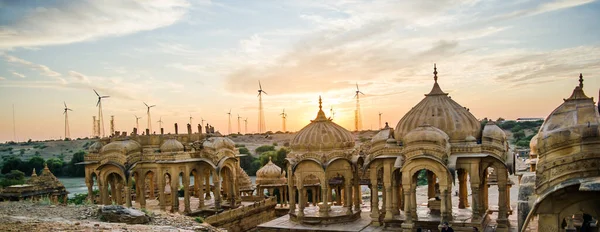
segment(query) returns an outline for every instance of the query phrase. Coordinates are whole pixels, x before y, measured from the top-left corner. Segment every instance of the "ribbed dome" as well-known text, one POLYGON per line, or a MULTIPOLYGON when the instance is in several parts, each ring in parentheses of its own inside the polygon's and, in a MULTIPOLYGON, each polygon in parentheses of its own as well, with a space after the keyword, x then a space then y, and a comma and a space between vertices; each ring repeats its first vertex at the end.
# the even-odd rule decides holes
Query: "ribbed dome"
POLYGON ((235 149, 235 143, 230 139, 226 137, 209 137, 203 144, 203 146, 207 148, 211 148, 217 150, 223 148, 231 149, 235 149))
POLYGON ((103 146, 102 142, 98 140, 99 141, 94 142, 91 146, 88 147, 88 152, 91 153, 99 153, 103 146))
POLYGON ((184 147, 183 144, 174 138, 169 138, 165 140, 160 147, 160 151, 163 152, 179 152, 184 151, 184 147))
POLYGON ((133 140, 125 140, 123 141, 114 141, 102 147, 102 148, 99 153, 118 152, 119 152, 123 154, 128 154, 132 152, 139 151, 141 152, 141 145, 137 142, 133 140))
POLYGON ((291 147, 294 150, 318 150, 341 149, 353 148, 355 144, 353 135, 347 130, 328 119, 322 110, 321 102, 321 98, 319 98, 319 110, 316 118, 309 124, 299 131, 292 140, 291 147))
POLYGON ((271 157, 269 157, 269 162, 261 168, 256 172, 257 177, 257 181, 259 179, 261 179, 280 178, 281 174, 281 168, 272 162, 271 157))
POLYGON ((285 183, 285 174, 281 172, 281 168, 272 162, 271 157, 269 157, 269 162, 257 171, 256 174, 257 178, 256 179, 256 183, 260 185, 271 184, 281 184, 285 183))
POLYGON ((403 141, 405 145, 409 145, 413 143, 424 142, 431 142, 440 145, 445 145, 449 139, 448 135, 441 130, 437 128, 430 125, 422 125, 411 131, 404 137, 403 141))
POLYGON ((465 141, 468 136, 472 136, 476 138, 480 138, 480 123, 468 110, 457 103, 448 96, 448 94, 442 91, 437 82, 437 71, 434 65, 434 77, 435 83, 430 93, 425 95, 426 97, 414 107, 406 114, 402 118, 398 123, 395 129, 395 136, 396 140, 403 140, 403 137, 412 130, 426 123, 442 130, 449 136, 451 141, 465 141))
POLYGON ((600 118, 597 107, 592 98, 586 96, 583 90, 583 80, 580 75, 580 85, 574 88, 572 95, 553 111, 546 119, 540 128, 538 135, 539 140, 537 146, 538 152, 543 153, 541 150, 547 150, 559 146, 568 145, 579 141, 583 138, 592 136, 593 137, 598 136, 598 127, 600 124, 600 118))
POLYGON ((529 146, 530 146, 530 155, 533 154, 537 154, 538 136, 540 134, 537 134, 535 135, 531 138, 529 146))
POLYGON ((506 141, 506 136, 505 132, 492 121, 488 121, 488 122, 485 126, 481 137, 488 138, 502 141, 506 141))

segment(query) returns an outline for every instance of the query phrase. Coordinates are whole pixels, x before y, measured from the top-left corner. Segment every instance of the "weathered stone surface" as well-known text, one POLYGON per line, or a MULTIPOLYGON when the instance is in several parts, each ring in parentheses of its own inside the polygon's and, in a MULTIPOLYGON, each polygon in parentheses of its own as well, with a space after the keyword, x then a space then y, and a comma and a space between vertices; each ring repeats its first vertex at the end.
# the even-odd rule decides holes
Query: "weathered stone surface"
POLYGON ((144 212, 134 209, 130 208, 126 208, 122 206, 118 205, 108 205, 101 208, 99 213, 102 220, 109 222, 117 222, 131 224, 144 224, 148 223, 150 219, 144 212))

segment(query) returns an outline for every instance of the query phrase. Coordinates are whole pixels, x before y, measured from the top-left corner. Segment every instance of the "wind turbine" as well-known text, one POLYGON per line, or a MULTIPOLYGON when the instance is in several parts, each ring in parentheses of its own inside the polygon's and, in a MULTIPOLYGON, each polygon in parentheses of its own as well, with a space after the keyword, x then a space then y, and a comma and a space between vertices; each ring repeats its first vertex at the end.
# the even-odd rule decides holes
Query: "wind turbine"
POLYGON ((237 124, 238 134, 241 134, 240 120, 241 116, 240 118, 239 113, 237 119, 237 124))
POLYGON ((100 134, 103 138, 105 135, 103 120, 102 107, 101 100, 104 98, 108 98, 111 96, 103 96, 99 95, 97 91, 94 88, 93 90, 98 97, 97 105, 99 110, 98 129, 97 133, 99 134, 96 136, 100 137, 100 134))
POLYGON ((201 125, 204 125, 204 121, 207 121, 205 120, 201 117, 201 125))
POLYGON ((147 128, 149 129, 149 133, 152 133, 152 126, 151 121, 150 108, 154 107, 157 105, 152 105, 150 106, 144 102, 143 102, 144 104, 147 108, 147 113, 148 119, 147 123, 148 121, 147 128))
POLYGON ((263 109, 262 100, 262 94, 268 95, 262 88, 260 81, 259 82, 259 88, 258 92, 259 104, 259 115, 258 128, 258 132, 261 133, 265 132, 265 121, 263 109))
POLYGON ((381 124, 381 117, 382 113, 380 111, 379 114, 379 129, 382 129, 381 124))
POLYGON ((228 114, 228 134, 231 134, 231 108, 230 111, 226 114, 228 114))
POLYGON ((139 132, 139 119, 143 118, 141 117, 139 117, 136 115, 133 116, 136 118, 136 128, 139 132))
POLYGON ((156 121, 159 123, 159 127, 162 128, 162 122, 163 124, 162 117, 161 118, 160 116, 159 121, 156 121))
POLYGON ((63 102, 65 107, 64 110, 63 114, 65 115, 65 139, 70 138, 70 131, 68 121, 68 111, 72 111, 72 109, 68 108, 66 104, 66 102, 63 102))
POLYGON ((190 121, 189 122, 191 126, 192 124, 192 120, 193 118, 191 114, 190 115, 189 119, 190 121))
POLYGON ((247 118, 244 120, 245 124, 245 134, 247 134, 247 130, 248 126, 247 128, 248 123, 247 125, 248 121, 248 118, 247 118))
POLYGON ((286 123, 287 113, 286 115, 285 110, 284 108, 281 114, 280 114, 282 117, 282 124, 283 132, 286 132, 286 123))
POLYGON ((360 103, 359 98, 360 94, 365 95, 359 89, 358 85, 356 82, 356 87, 355 96, 354 96, 356 99, 355 120, 355 131, 359 131, 362 130, 362 124, 360 110, 360 103))

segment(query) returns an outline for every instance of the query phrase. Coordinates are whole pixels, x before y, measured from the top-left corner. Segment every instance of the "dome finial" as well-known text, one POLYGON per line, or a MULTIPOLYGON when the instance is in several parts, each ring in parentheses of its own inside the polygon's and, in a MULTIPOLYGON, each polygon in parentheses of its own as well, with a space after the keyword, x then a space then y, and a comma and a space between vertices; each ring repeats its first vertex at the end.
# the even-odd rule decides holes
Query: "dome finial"
POLYGON ((319 97, 319 109, 322 110, 322 100, 320 94, 319 97))
POLYGON ((583 88, 583 78, 582 73, 580 73, 579 80, 579 87, 582 88, 583 88))
POLYGON ((269 162, 272 162, 272 158, 273 157, 269 156, 269 162))
POLYGON ((434 80, 436 84, 437 82, 437 77, 438 79, 437 75, 438 71, 437 73, 436 63, 434 63, 434 70, 433 75, 434 73, 434 80))

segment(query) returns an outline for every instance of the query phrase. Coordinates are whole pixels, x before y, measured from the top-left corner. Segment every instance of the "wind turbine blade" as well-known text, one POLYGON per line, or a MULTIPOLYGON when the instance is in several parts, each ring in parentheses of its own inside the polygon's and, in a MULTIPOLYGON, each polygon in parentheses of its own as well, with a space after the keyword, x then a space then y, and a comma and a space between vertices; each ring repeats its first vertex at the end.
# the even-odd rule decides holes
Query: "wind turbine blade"
POLYGON ((151 108, 156 106, 157 105, 153 105, 151 106, 149 107, 151 108))
POLYGON ((357 91, 359 91, 359 88, 357 82, 356 85, 357 91))
POLYGON ((67 107, 66 102, 63 102, 65 107, 66 109, 67 107))
POLYGON ((98 97, 100 97, 100 96, 94 88, 93 90, 98 97))
POLYGON ((99 106, 101 100, 100 99, 99 97, 96 107, 97 106, 99 106))
POLYGON ((111 96, 103 96, 100 98, 109 98, 111 96))
POLYGON ((150 107, 144 102, 143 101, 144 105, 147 105, 145 106, 150 107))
POLYGON ((74 111, 72 109, 66 108, 70 111, 74 111))
POLYGON ((262 90, 262 86, 261 85, 260 80, 258 81, 259 83, 259 90, 262 90))
POLYGON ((365 94, 359 91, 359 93, 361 93, 362 95, 366 95, 365 94))
POLYGON ((265 94, 268 95, 267 92, 263 91, 261 92, 265 94))

